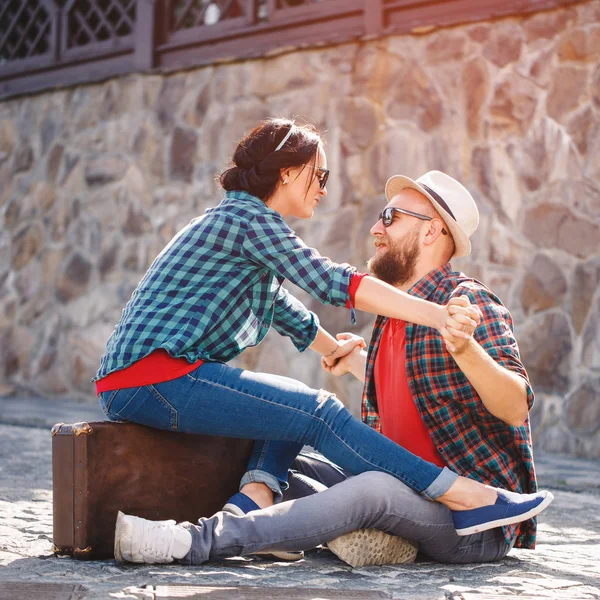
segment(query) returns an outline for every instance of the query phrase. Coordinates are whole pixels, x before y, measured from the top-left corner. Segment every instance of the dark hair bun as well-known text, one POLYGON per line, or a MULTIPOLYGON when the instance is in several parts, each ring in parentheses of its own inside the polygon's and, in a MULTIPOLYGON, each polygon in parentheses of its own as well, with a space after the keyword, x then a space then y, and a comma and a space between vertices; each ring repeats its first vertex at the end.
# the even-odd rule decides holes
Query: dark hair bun
POLYGON ((321 137, 311 125, 296 125, 293 121, 285 119, 270 119, 258 125, 239 142, 232 159, 233 166, 222 173, 220 177, 221 186, 227 191, 243 190, 265 201, 274 193, 279 181, 280 169, 300 166, 309 162, 315 155, 322 142, 321 137), (291 132, 281 149, 275 151, 291 130, 291 132))

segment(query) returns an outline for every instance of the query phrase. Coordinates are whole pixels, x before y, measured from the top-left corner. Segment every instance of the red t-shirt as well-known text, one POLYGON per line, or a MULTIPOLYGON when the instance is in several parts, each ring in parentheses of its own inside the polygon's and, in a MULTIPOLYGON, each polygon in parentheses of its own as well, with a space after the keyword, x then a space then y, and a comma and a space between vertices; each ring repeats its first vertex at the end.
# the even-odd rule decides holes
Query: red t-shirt
POLYGON ((378 410, 383 434, 414 454, 441 467, 446 465, 433 443, 411 394, 408 384, 406 370, 406 337, 405 320, 389 319, 385 324, 375 362, 374 371, 378 410))

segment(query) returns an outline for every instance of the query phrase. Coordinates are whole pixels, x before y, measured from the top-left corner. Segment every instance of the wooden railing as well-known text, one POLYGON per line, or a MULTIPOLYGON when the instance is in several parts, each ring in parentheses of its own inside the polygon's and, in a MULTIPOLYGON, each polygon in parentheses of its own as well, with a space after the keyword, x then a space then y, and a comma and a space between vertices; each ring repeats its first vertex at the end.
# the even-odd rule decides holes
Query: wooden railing
POLYGON ((433 26, 445 26, 549 9, 582 0, 0 0, 0 98, 56 87, 95 81, 126 73, 176 69, 211 63, 220 60, 256 57, 276 49, 348 41, 373 36, 424 31, 433 26))

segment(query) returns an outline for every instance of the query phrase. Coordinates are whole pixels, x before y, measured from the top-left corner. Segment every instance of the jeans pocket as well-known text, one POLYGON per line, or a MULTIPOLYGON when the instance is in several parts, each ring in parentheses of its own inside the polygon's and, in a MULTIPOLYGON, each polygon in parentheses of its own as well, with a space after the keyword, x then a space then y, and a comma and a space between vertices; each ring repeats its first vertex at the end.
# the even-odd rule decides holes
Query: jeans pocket
POLYGON ((119 390, 117 394, 112 401, 110 408, 110 414, 120 419, 164 430, 176 430, 178 426, 178 412, 165 397, 152 385, 119 390))
POLYGON ((111 391, 101 392, 98 396, 101 409, 106 417, 111 420, 111 415, 110 411, 113 400, 119 390, 113 390, 111 391))

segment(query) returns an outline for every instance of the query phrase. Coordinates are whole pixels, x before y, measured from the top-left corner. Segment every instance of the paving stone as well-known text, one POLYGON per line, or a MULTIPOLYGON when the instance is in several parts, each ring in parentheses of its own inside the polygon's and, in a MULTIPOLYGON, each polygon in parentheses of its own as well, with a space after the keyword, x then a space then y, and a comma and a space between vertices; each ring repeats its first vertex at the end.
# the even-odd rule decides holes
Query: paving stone
MULTIPOLYGON (((538 544, 535 551, 514 550, 500 563, 468 565, 446 565, 420 561, 409 565, 351 568, 323 548, 307 552, 304 560, 295 563, 273 562, 263 558, 232 558, 195 567, 179 565, 125 565, 110 561, 77 561, 67 557, 55 557, 52 553, 51 437, 47 427, 40 428, 40 418, 27 420, 27 415, 35 414, 36 400, 19 400, 20 408, 3 399, 0 405, 0 423, 9 419, 22 425, 0 424, 0 551, 0 591, 19 583, 53 584, 78 583, 77 598, 84 600, 112 598, 149 599, 185 597, 220 597, 224 587, 230 589, 232 598, 253 598, 257 587, 265 598, 282 597, 282 588, 290 589, 287 598, 364 598, 488 600, 512 597, 538 598, 600 599, 600 547, 597 541, 600 534, 600 463, 559 455, 538 453, 536 463, 540 485, 553 491, 556 500, 540 518, 538 544), (208 593, 203 596, 193 594, 202 589, 208 593), (243 588, 253 588, 245 596, 243 588)), ((39 401, 48 407, 47 423, 56 417, 65 422, 80 420, 91 407, 74 403, 39 401)), ((27 598, 62 599, 50 585, 46 596, 21 596, 27 598)))

